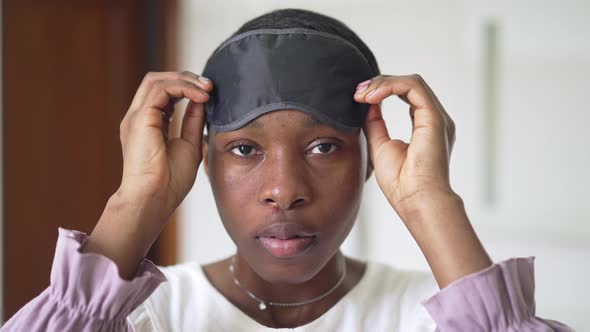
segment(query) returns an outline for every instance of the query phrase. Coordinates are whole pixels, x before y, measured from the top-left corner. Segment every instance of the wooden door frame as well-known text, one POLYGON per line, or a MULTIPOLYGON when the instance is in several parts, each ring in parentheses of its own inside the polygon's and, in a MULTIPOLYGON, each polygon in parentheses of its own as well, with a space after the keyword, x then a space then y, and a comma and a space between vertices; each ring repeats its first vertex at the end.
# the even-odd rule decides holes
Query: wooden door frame
MULTIPOLYGON (((1 33, 2 49, 1 90, 0 109, 3 120, 0 120, 1 147, 0 162, 1 179, 0 208, 0 234, 1 256, 0 261, 2 265, 0 281, 2 285, 0 292, 0 324, 14 312, 14 304, 10 313, 6 299, 7 294, 6 290, 17 285, 7 285, 6 273, 13 270, 15 266, 6 266, 7 262, 5 258, 11 250, 8 245, 17 241, 27 241, 27 238, 11 238, 11 242, 5 240, 8 235, 6 225, 15 225, 19 220, 8 220, 6 207, 10 204, 9 200, 10 192, 6 192, 7 182, 10 178, 5 165, 9 159, 5 159, 7 142, 14 142, 6 137, 7 133, 5 129, 7 124, 4 120, 6 115, 5 110, 7 85, 14 81, 7 78, 5 51, 8 31, 5 15, 8 15, 7 3, 33 7, 37 2, 41 4, 42 0, 2 0, 2 7, 0 11, 1 33)), ((145 9, 144 13, 135 11, 131 14, 143 15, 151 28, 146 35, 146 40, 137 45, 146 45, 146 52, 152 56, 147 63, 145 71, 164 71, 175 70, 177 61, 178 15, 178 2, 174 0, 161 2, 154 0, 149 0, 145 3, 138 0, 134 0, 138 7, 145 9)), ((178 212, 175 212, 153 247, 148 254, 148 258, 160 265, 168 265, 176 263, 178 254, 177 243, 177 228, 178 212)), ((89 1, 88 5, 96 7, 113 5, 117 2, 107 1, 103 2, 99 1, 89 1)), ((173 118, 178 121, 171 123, 172 136, 179 131, 178 117, 173 118)), ((56 242, 39 244, 39 250, 49 250, 56 242)), ((56 1, 55 6, 72 4, 81 5, 71 0, 56 1)), ((51 235, 55 241, 57 234, 57 228, 51 235)), ((49 279, 49 269, 43 277, 49 279)), ((27 68, 16 68, 26 73, 27 68)), ((33 264, 35 263, 26 261, 22 264, 33 264)), ((139 27, 130 27, 130 29, 142 29, 139 27)), ((10 148, 15 151, 16 144, 10 148)), ((43 61, 43 57, 39 56, 39 61, 43 61)), ((13 170, 16 165, 12 163, 13 170)), ((109 197, 104 197, 105 202, 109 197)), ((125 21, 125 15, 121 18, 125 21)), ((14 254, 12 259, 14 263, 14 254)))

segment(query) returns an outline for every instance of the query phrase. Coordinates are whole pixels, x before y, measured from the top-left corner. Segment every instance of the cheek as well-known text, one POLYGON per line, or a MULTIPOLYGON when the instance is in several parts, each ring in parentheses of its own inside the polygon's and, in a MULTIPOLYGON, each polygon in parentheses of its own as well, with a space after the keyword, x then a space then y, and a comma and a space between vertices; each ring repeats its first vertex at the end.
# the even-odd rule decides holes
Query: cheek
POLYGON ((245 176, 245 172, 243 167, 238 166, 230 160, 228 161, 226 156, 222 153, 215 153, 211 155, 210 164, 210 179, 213 193, 214 193, 216 200, 227 201, 232 201, 238 199, 253 190, 248 176, 245 176))
POLYGON ((325 206, 328 206, 326 220, 330 221, 326 226, 331 236, 330 247, 339 247, 349 234, 353 227, 360 207, 365 180, 366 172, 366 161, 363 157, 364 152, 361 148, 362 145, 357 145, 346 156, 340 165, 332 170, 331 175, 326 177, 331 183, 325 183, 322 187, 325 192, 323 194, 325 206))
POLYGON ((229 235, 235 240, 241 233, 252 233, 252 228, 257 226, 245 221, 249 220, 248 215, 248 208, 252 206, 255 202, 257 184, 259 180, 252 176, 245 173, 244 168, 227 162, 222 158, 216 156, 211 159, 210 164, 210 172, 209 177, 212 191, 219 215, 229 235))
POLYGON ((321 206, 327 215, 326 220, 331 220, 331 224, 326 226, 333 228, 335 232, 345 235, 347 235, 355 220, 361 202, 364 179, 363 169, 360 158, 352 158, 340 167, 336 167, 329 173, 322 177, 318 189, 322 191, 317 195, 321 196, 321 206))

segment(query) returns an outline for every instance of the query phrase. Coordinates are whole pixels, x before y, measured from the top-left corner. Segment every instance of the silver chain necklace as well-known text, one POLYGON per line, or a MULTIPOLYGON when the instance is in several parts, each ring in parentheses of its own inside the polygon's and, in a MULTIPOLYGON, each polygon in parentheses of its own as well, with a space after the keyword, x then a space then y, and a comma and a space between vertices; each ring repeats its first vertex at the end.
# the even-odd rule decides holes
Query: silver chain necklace
POLYGON ((291 307, 304 305, 312 303, 321 300, 327 296, 340 286, 344 279, 346 275, 346 261, 344 258, 344 269, 342 274, 340 278, 336 284, 326 292, 319 296, 315 298, 309 300, 298 302, 284 303, 268 301, 265 301, 261 299, 248 290, 244 288, 241 284, 237 279, 235 275, 235 256, 233 256, 229 268, 229 270, 235 284, 251 298, 258 302, 259 304, 258 306, 260 310, 265 310, 269 306, 291 307))

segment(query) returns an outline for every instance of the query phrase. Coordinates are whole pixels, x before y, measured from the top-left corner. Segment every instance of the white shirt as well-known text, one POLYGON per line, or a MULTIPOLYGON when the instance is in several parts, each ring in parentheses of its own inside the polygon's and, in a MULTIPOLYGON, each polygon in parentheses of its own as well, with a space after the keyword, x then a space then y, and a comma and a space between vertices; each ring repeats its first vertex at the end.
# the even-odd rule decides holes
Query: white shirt
POLYGON ((264 326, 248 316, 229 301, 210 284, 201 267, 196 263, 187 263, 166 267, 159 267, 169 281, 163 283, 137 308, 127 318, 137 332, 154 331, 255 331, 259 332, 274 331, 355 331, 435 331, 436 325, 420 302, 440 291, 431 273, 400 270, 381 263, 368 262, 365 273, 359 282, 338 302, 320 317, 311 322, 296 328, 277 329, 264 326))

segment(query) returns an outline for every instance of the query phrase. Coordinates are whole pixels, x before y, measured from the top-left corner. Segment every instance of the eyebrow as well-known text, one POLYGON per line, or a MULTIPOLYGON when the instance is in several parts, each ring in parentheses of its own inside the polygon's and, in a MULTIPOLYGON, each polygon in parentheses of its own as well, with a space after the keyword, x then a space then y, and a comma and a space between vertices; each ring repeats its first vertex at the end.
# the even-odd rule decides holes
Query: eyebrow
MULTIPOLYGON (((324 123, 323 123, 314 117, 310 116, 305 119, 303 126, 307 128, 313 128, 319 126, 324 126, 324 123)), ((244 128, 263 128, 264 126, 262 122, 258 121, 258 119, 254 119, 244 126, 244 128)))

